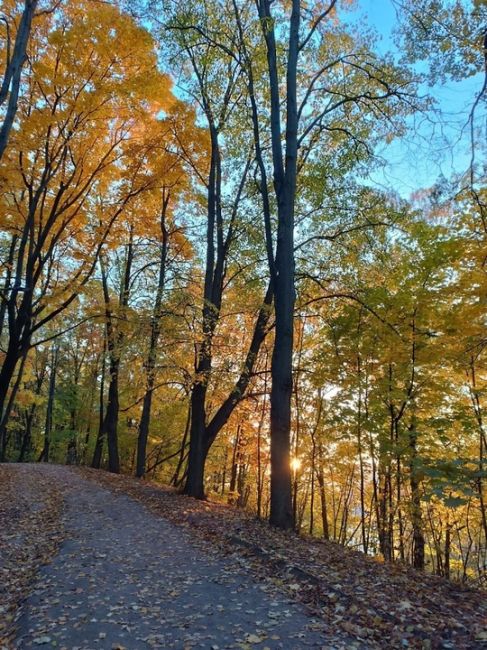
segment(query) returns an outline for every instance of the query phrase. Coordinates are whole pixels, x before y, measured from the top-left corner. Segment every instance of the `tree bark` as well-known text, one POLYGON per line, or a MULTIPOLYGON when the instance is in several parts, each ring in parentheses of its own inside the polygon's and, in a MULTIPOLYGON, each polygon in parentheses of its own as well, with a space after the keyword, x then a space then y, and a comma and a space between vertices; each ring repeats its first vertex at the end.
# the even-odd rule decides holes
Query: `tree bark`
POLYGON ((27 356, 26 351, 21 360, 16 379, 7 401, 5 395, 4 399, 6 403, 3 411, 0 411, 1 415, 0 422, 0 459, 2 462, 6 460, 8 439, 8 432, 7 428, 8 422, 15 400, 19 388, 22 380, 23 372, 27 356))
POLYGON ((268 82, 270 97, 270 116, 273 174, 278 218, 276 252, 274 266, 271 270, 274 287, 275 321, 275 341, 271 364, 272 385, 271 390, 271 474, 270 523, 282 529, 294 528, 292 501, 290 454, 291 404, 293 382, 292 371, 294 309, 295 299, 294 276, 294 211, 297 176, 298 124, 297 93, 297 67, 299 48, 300 0, 292 0, 288 49, 286 65, 286 94, 285 98, 286 114, 285 155, 283 159, 281 122, 282 118, 278 61, 274 22, 272 14, 270 0, 258 0, 257 5, 266 47, 268 82))
POLYGON ((221 206, 221 162, 218 130, 215 125, 210 107, 206 105, 206 113, 209 124, 211 143, 211 154, 208 189, 205 275, 202 314, 202 339, 197 356, 194 381, 191 394, 191 410, 190 443, 187 476, 184 488, 184 493, 199 499, 204 499, 204 469, 207 452, 205 439, 206 429, 206 394, 212 366, 212 351, 213 337, 219 316, 222 298, 225 249, 223 241, 221 206), (215 229, 217 233, 217 249, 215 252, 215 229))
POLYGON ((49 462, 52 426, 53 424, 53 411, 56 386, 56 379, 58 360, 58 355, 59 351, 57 346, 55 345, 52 352, 51 359, 51 367, 49 383, 48 397, 44 434, 44 443, 43 448, 39 457, 38 462, 49 462))
POLYGON ((106 331, 107 348, 109 360, 109 381, 106 413, 103 428, 107 438, 108 454, 108 468, 111 473, 120 473, 120 462, 118 444, 119 387, 119 375, 121 355, 121 350, 125 336, 120 324, 125 317, 129 299, 131 274, 134 256, 133 243, 133 227, 130 227, 129 239, 127 249, 124 273, 119 301, 119 326, 115 329, 110 299, 107 275, 103 261, 100 257, 100 264, 102 271, 102 282, 105 305, 106 331))
POLYGON ((162 206, 160 218, 161 238, 158 283, 152 316, 149 348, 145 362, 146 385, 144 397, 137 444, 136 476, 140 478, 144 476, 146 469, 146 452, 151 418, 152 400, 155 382, 155 371, 157 351, 161 330, 162 303, 165 284, 167 255, 168 251, 168 233, 166 225, 166 216, 170 198, 170 192, 164 188, 162 199, 162 206))
POLYGON ((102 355, 102 359, 100 383, 99 404, 99 422, 97 436, 92 460, 91 467, 96 469, 100 469, 102 457, 105 437, 104 424, 104 400, 105 384, 106 362, 106 338, 105 336, 102 355))
POLYGON ((188 453, 186 450, 187 446, 187 439, 189 434, 191 419, 191 403, 188 404, 188 409, 185 428, 182 441, 177 465, 174 473, 172 478, 170 482, 175 487, 179 486, 180 480, 180 474, 185 460, 186 460, 188 453))
POLYGON ((421 503, 420 481, 418 477, 418 472, 417 463, 418 459, 417 450, 417 440, 416 419, 414 415, 409 429, 409 470, 411 497, 411 520, 413 531, 413 566, 418 569, 423 570, 425 563, 425 541, 424 536, 421 503))
POLYGON ((186 481, 184 489, 184 493, 199 499, 205 499, 204 480, 204 471, 207 453, 205 450, 205 436, 206 430, 205 423, 206 411, 205 413, 206 386, 200 383, 196 383, 193 387, 191 395, 191 414, 190 437, 190 443, 186 481))

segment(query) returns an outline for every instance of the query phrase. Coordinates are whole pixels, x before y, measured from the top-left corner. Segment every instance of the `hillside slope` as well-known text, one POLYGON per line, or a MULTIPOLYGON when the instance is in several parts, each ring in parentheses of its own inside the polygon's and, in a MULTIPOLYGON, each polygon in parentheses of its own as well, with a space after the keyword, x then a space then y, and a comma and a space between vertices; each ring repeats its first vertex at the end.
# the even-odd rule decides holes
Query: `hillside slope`
POLYGON ((113 603, 122 599, 122 618, 129 629, 137 629, 140 613, 149 606, 137 604, 141 589, 154 589, 160 579, 172 575, 175 566, 184 568, 185 579, 180 577, 161 594, 151 595, 150 602, 168 598, 176 621, 178 612, 192 610, 209 622, 219 620, 219 626, 233 631, 232 645, 221 629, 207 630, 206 640, 194 629, 195 638, 205 647, 332 648, 484 648, 487 642, 487 600, 484 593, 403 567, 386 565, 332 543, 308 539, 277 531, 232 507, 193 500, 150 483, 91 470, 41 465, 0 465, 0 535, 2 584, 0 607, 8 614, 9 627, 0 628, 6 648, 11 646, 13 623, 17 625, 17 635, 25 635, 21 647, 62 642, 84 648, 83 641, 96 640, 98 647, 157 647, 194 647, 185 625, 178 641, 176 632, 163 640, 160 634, 172 628, 167 619, 156 632, 157 614, 125 646, 122 637, 115 636, 108 646, 109 634, 99 621, 110 620, 109 611, 90 609, 94 595, 98 604, 112 600, 109 583, 113 583, 113 603), (242 584, 251 592, 244 606, 231 605, 231 596, 223 592, 216 596, 204 591, 216 576, 206 567, 222 561, 225 576, 235 571, 246 576, 242 584), (108 585, 102 596, 93 591, 90 574, 108 585), (55 637, 58 626, 77 631, 74 637, 55 637), (270 619, 263 615, 267 600, 278 604, 270 619), (138 584, 135 592, 119 590, 118 584, 138 584), (207 603, 216 608, 219 619, 208 618, 207 603), (52 556, 52 566, 40 568, 40 582, 34 571, 52 556), (90 622, 90 638, 77 633, 90 622), (15 606, 30 593, 25 604, 15 614, 15 606), (280 613, 293 607, 291 628, 288 616, 280 613), (188 585, 183 596, 178 585, 182 582, 188 585), (278 633, 275 624, 285 626, 278 633))

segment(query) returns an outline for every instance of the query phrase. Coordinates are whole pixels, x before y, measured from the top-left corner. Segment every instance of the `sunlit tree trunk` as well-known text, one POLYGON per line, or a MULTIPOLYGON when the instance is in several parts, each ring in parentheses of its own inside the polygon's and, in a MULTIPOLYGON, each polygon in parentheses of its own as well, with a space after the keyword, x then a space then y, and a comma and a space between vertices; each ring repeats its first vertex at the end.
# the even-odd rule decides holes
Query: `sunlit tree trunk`
POLYGON ((290 457, 291 404, 293 383, 292 370, 294 310, 295 297, 294 276, 295 267, 294 252, 294 214, 297 174, 298 128, 297 85, 297 67, 299 50, 300 0, 292 0, 286 70, 286 86, 285 94, 286 118, 285 153, 282 147, 282 109, 275 29, 270 0, 258 0, 257 5, 262 31, 266 46, 267 62, 267 81, 270 97, 270 117, 274 189, 276 198, 278 222, 275 259, 271 271, 274 284, 275 326, 275 339, 271 365, 272 386, 271 391, 271 472, 270 523, 282 529, 290 529, 294 527, 292 500, 290 457))

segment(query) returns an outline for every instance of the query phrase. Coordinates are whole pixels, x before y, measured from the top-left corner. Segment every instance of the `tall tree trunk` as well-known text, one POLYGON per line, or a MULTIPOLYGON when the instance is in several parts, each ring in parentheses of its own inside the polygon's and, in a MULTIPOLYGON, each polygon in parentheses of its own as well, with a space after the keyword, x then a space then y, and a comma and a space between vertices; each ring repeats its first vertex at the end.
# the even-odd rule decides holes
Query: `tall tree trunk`
MULTIPOLYGON (((311 492, 310 515, 310 528, 309 530, 311 536, 314 531, 314 507, 315 497, 314 493, 315 489, 315 476, 317 479, 318 469, 318 459, 317 454, 318 452, 317 437, 321 420, 323 401, 321 389, 318 389, 318 402, 316 410, 316 418, 311 433, 312 448, 311 471, 312 474, 311 479, 311 492)), ((324 478, 322 475, 323 487, 323 499, 324 497, 324 478)), ((326 499, 325 501, 325 519, 326 517, 326 499)))
POLYGON ((36 409, 36 405, 34 403, 28 410, 26 415, 24 432, 23 432, 21 445, 17 462, 24 462, 27 455, 29 451, 31 445, 32 435, 32 428, 36 409))
POLYGON ((117 345, 117 333, 115 332, 110 301, 107 276, 103 262, 100 258, 100 264, 102 271, 102 282, 105 304, 106 330, 107 351, 109 359, 108 367, 109 371, 109 379, 106 411, 102 429, 107 439, 108 451, 108 470, 114 473, 119 473, 120 465, 118 447, 118 435, 117 431, 119 407, 118 388, 119 356, 119 349, 117 345))
POLYGON ((300 452, 301 424, 300 386, 300 376, 302 355, 303 351, 304 333, 306 319, 304 316, 299 328, 299 339, 297 347, 298 349, 295 375, 294 380, 295 425, 294 448, 294 453, 295 464, 292 470, 292 495, 293 519, 296 524, 297 531, 301 525, 298 521, 298 497, 300 477, 300 466, 299 456, 300 452))
MULTIPOLYGON (((449 520, 448 511, 447 515, 445 527, 445 532, 444 561, 444 576, 448 579, 450 579, 450 566, 451 544, 451 530, 452 526, 449 520)), ((425 568, 424 567, 419 568, 425 568)))
MULTIPOLYGON (((228 224, 224 223, 221 200, 222 167, 219 137, 231 112, 231 106, 241 73, 239 66, 234 66, 233 56, 227 70, 227 81, 218 100, 212 99, 213 89, 209 90, 207 84, 208 77, 207 60, 202 63, 191 39, 183 44, 199 85, 201 104, 207 120, 211 146, 210 168, 207 184, 207 222, 205 274, 203 296, 201 342, 197 355, 191 401, 190 445, 186 480, 183 491, 187 494, 199 498, 204 498, 204 473, 206 457, 212 444, 238 403, 243 399, 245 390, 251 377, 256 355, 267 330, 260 336, 258 321, 243 370, 233 389, 212 420, 208 422, 206 407, 207 388, 212 368, 212 343, 220 315, 224 284, 226 264, 230 248, 235 236, 235 224, 242 195, 254 157, 249 154, 232 204, 228 224)), ((265 322, 269 319, 266 313, 265 322)))
POLYGON ((184 493, 202 500, 205 496, 204 487, 204 471, 207 453, 205 449, 205 434, 206 430, 205 423, 206 412, 205 408, 206 394, 206 386, 198 382, 193 388, 191 395, 191 414, 190 437, 190 445, 186 481, 184 489, 184 493))
POLYGON ((264 385, 263 389, 264 397, 262 401, 261 415, 260 418, 257 433, 257 496, 256 501, 257 517, 262 519, 262 502, 264 482, 264 474, 262 460, 262 433, 266 414, 267 406, 268 388, 267 390, 268 378, 268 356, 266 353, 264 372, 264 385))
POLYGON ((59 351, 57 345, 55 345, 52 351, 51 360, 51 364, 48 395, 48 400, 46 410, 46 416, 44 434, 44 443, 43 448, 39 457, 38 462, 49 462, 50 447, 51 441, 51 434, 53 426, 53 411, 56 386, 56 379, 58 360, 58 355, 59 351))
POLYGON ((74 362, 73 384, 74 388, 73 403, 70 410, 70 438, 68 442, 66 456, 66 465, 73 465, 78 464, 79 460, 78 437, 77 425, 78 413, 79 389, 79 385, 83 362, 83 356, 81 360, 75 357, 74 362))
POLYGON ((106 432, 108 452, 108 468, 111 473, 120 473, 120 463, 118 445, 118 425, 119 403, 119 367, 120 369, 119 359, 109 345, 109 353, 112 355, 109 364, 109 383, 107 399, 107 405, 103 429, 106 432))
POLYGON ((232 458, 231 473, 229 489, 230 493, 233 493, 231 498, 234 502, 236 498, 234 498, 237 486, 237 478, 239 463, 239 454, 240 440, 241 426, 239 423, 237 430, 233 447, 232 458))
POLYGON ((7 426, 12 404, 11 394, 9 400, 9 389, 16 370, 19 358, 18 347, 15 342, 9 339, 7 351, 0 372, 0 462, 6 461, 7 431, 7 426))
POLYGON ((187 450, 187 440, 189 433, 191 421, 191 402, 189 402, 185 428, 182 441, 177 465, 173 476, 170 482, 173 486, 178 487, 180 480, 180 475, 184 462, 186 459, 188 454, 187 450))
POLYGON ((171 193, 164 188, 162 199, 162 206, 160 218, 161 238, 158 283, 155 302, 151 320, 151 327, 149 348, 144 366, 146 375, 146 384, 141 417, 137 445, 136 476, 140 478, 145 475, 147 445, 151 416, 152 400, 155 382, 155 371, 157 351, 161 330, 162 303, 165 284, 167 255, 168 251, 168 233, 166 225, 166 215, 171 193))
POLYGON ((328 512, 323 465, 323 452, 321 444, 317 444, 317 450, 318 454, 317 459, 317 470, 316 475, 318 482, 320 494, 323 536, 325 540, 330 540, 330 531, 328 517, 328 512))
POLYGON ((22 357, 20 365, 17 372, 17 376, 3 411, 0 419, 0 461, 6 461, 6 454, 8 439, 8 433, 7 429, 8 423, 13 406, 15 402, 16 396, 21 384, 23 375, 24 368, 27 356, 27 351, 22 357))
POLYGON ((184 489, 185 493, 198 498, 203 498, 204 492, 203 484, 205 463, 209 451, 218 434, 226 424, 234 410, 244 397, 253 374, 259 351, 268 331, 268 324, 270 319, 273 296, 273 290, 272 283, 269 283, 264 300, 257 317, 252 337, 241 373, 234 386, 227 397, 208 424, 200 430, 203 414, 206 418, 206 387, 199 382, 193 388, 191 396, 191 412, 195 408, 199 408, 200 418, 195 418, 192 412, 190 438, 193 430, 193 453, 190 445, 189 460, 188 464, 187 481, 184 489))
MULTIPOLYGON (((357 373, 358 393, 357 416, 357 441, 359 460, 360 484, 360 520, 362 541, 363 553, 368 554, 368 541, 366 529, 365 496, 365 477, 363 451, 363 401, 362 378, 362 359, 359 347, 357 350, 357 373)), ((362 309, 359 316, 359 324, 357 329, 358 345, 360 345, 361 323, 362 309)))
POLYGON ((390 470, 385 460, 386 465, 385 469, 382 465, 384 461, 381 459, 379 467, 379 476, 378 481, 379 485, 378 492, 378 526, 379 544, 380 550, 385 560, 390 561, 392 558, 392 542, 390 537, 389 520, 389 498, 388 489, 389 485, 388 474, 390 470))
POLYGON ((309 532, 310 535, 312 536, 314 532, 314 519, 315 497, 315 485, 316 463, 316 449, 314 443, 312 447, 311 467, 310 504, 309 532))
POLYGON ((153 389, 154 391, 154 372, 148 373, 146 379, 146 387, 143 402, 142 412, 140 422, 137 442, 136 463, 136 477, 141 478, 145 475, 146 469, 146 460, 147 444, 149 432, 151 416, 153 389))
POLYGON ((320 491, 322 522, 323 535, 324 539, 329 540, 330 536, 328 518, 328 513, 326 496, 324 476, 323 469, 320 460, 320 465, 318 468, 317 475, 320 491))
POLYGON ((97 436, 91 466, 92 468, 99 469, 101 465, 105 437, 104 424, 105 415, 104 410, 105 375, 106 371, 106 337, 105 335, 102 356, 99 401, 99 422, 97 436))
POLYGON ((129 301, 131 274, 134 256, 133 241, 133 227, 131 225, 127 247, 124 274, 120 293, 118 314, 119 324, 115 329, 108 286, 108 279, 102 258, 100 258, 100 264, 102 271, 102 282, 105 305, 106 329, 107 348, 109 359, 109 381, 106 414, 103 428, 107 438, 108 456, 108 468, 111 473, 120 473, 120 461, 118 445, 119 388, 119 378, 121 351, 125 336, 121 324, 126 317, 126 310, 129 301))
POLYGON ((282 529, 290 529, 294 527, 292 504, 290 456, 291 404, 293 382, 292 369, 294 312, 295 295, 294 280, 294 208, 296 191, 298 138, 297 71, 299 48, 300 0, 292 0, 286 70, 286 114, 285 157, 283 157, 282 138, 282 111, 274 21, 271 11, 271 0, 258 0, 257 5, 266 47, 268 81, 270 97, 270 119, 274 189, 276 197, 278 222, 275 260, 271 270, 275 296, 275 340, 271 366, 272 385, 271 394, 271 471, 270 523, 282 529))
POLYGON ((469 389, 471 400, 478 426, 479 434, 479 449, 478 472, 477 486, 478 492, 482 526, 484 537, 485 546, 487 547, 487 509, 485 501, 485 478, 484 474, 485 460, 487 453, 487 439, 484 424, 484 417, 477 384, 477 378, 475 363, 475 358, 472 356, 470 360, 469 368, 467 375, 469 382, 469 389))
MULTIPOLYGON (((403 562, 405 559, 404 523, 403 519, 402 496, 402 466, 400 453, 396 453, 396 503, 398 527, 399 557, 403 562)), ((398 434, 396 438, 398 442, 395 444, 399 445, 398 434)))
MULTIPOLYGON (((270 523, 282 529, 292 529, 294 525, 291 490, 290 449, 291 409, 292 381, 292 357, 293 341, 291 308, 293 312, 294 294, 290 295, 286 288, 288 278, 283 277, 276 290, 275 302, 276 303, 275 344, 272 358, 271 371, 272 378, 271 399, 271 484, 270 523)), ((281 268, 285 275, 290 276, 281 268)))
POLYGON ((424 536, 421 503, 420 480, 418 476, 417 432, 416 425, 416 418, 413 414, 413 416, 409 430, 409 470, 411 497, 411 520, 413 531, 413 566, 418 569, 423 570, 425 561, 425 541, 424 536))
POLYGON ((207 452, 205 439, 206 429, 206 394, 212 366, 212 346, 215 329, 218 321, 221 305, 223 285, 224 261, 223 257, 225 253, 223 241, 221 206, 221 162, 218 130, 214 124, 212 114, 208 106, 207 113, 211 142, 211 154, 208 189, 205 278, 204 285, 202 315, 202 339, 196 361, 195 376, 191 396, 191 411, 190 444, 187 476, 183 493, 200 499, 204 499, 204 470, 207 452), (215 230, 217 234, 217 248, 215 252, 215 230))

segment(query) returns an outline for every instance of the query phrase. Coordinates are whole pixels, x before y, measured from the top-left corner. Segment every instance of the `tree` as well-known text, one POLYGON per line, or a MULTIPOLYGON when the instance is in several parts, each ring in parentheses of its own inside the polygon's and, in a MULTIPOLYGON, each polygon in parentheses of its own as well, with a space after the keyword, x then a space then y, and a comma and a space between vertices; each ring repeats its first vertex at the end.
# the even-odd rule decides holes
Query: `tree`
POLYGON ((250 380, 260 346, 267 332, 272 291, 269 287, 257 315, 253 332, 241 371, 229 393, 211 418, 207 412, 207 396, 212 370, 214 340, 220 318, 231 251, 236 239, 248 189, 247 184, 251 163, 250 152, 236 129, 241 94, 240 81, 241 71, 232 56, 223 54, 219 47, 208 41, 202 43, 195 28, 201 17, 205 22, 215 21, 217 16, 196 5, 191 5, 182 10, 171 6, 167 18, 168 27, 173 33, 178 53, 186 57, 191 71, 188 81, 188 92, 197 99, 199 109, 207 124, 210 147, 209 167, 206 178, 198 174, 206 192, 206 254, 202 301, 201 339, 195 362, 195 375, 191 393, 191 422, 187 477, 184 490, 188 495, 204 498, 204 471, 207 455, 215 439, 244 395, 250 380), (231 136, 242 143, 243 154, 235 154, 235 148, 222 145, 222 140, 231 136), (229 189, 222 183, 225 175, 235 189, 229 189))
MULTIPOLYGON (((294 240, 296 200, 299 177, 305 173, 306 163, 313 159, 318 143, 324 145, 324 135, 337 130, 353 140, 361 141, 348 127, 333 125, 333 120, 343 112, 347 115, 350 107, 355 106, 372 114, 377 110, 384 111, 392 117, 402 97, 409 101, 410 97, 404 89, 408 84, 400 72, 385 63, 379 65, 367 47, 349 56, 343 52, 335 61, 327 56, 326 40, 344 37, 344 42, 353 46, 350 37, 343 28, 333 29, 331 19, 337 16, 337 2, 333 0, 327 5, 311 9, 297 0, 291 3, 290 9, 279 5, 273 9, 269 0, 261 0, 256 5, 264 42, 267 66, 265 83, 270 109, 271 155, 274 197, 277 213, 277 224, 275 256, 270 253, 275 248, 269 241, 270 227, 266 226, 271 277, 275 295, 275 344, 272 361, 271 418, 271 523, 282 528, 291 528, 293 524, 291 497, 290 444, 294 305, 295 301, 295 244, 294 240), (335 66, 344 64, 350 68, 352 80, 345 88, 335 88, 335 66), (318 91, 330 94, 327 101, 317 101, 318 91), (284 58, 279 55, 282 40, 286 40, 284 58), (300 65, 306 68, 304 76, 299 73, 300 65), (281 85, 280 78, 285 78, 285 84, 281 85)), ((262 157, 258 125, 261 119, 255 100, 252 104, 256 158, 262 157)), ((251 97, 253 78, 246 67, 251 97)), ((267 193, 268 187, 262 174, 261 189, 267 193)), ((266 196, 263 205, 270 204, 266 196)))
POLYGON ((178 260, 189 259, 193 254, 193 250, 181 227, 174 222, 174 210, 181 198, 190 199, 192 193, 188 170, 185 164, 185 155, 192 150, 192 164, 202 167, 206 162, 206 141, 203 130, 193 127, 194 114, 179 105, 176 110, 172 110, 167 119, 167 125, 171 132, 172 146, 166 148, 164 156, 157 161, 157 168, 154 172, 158 179, 158 185, 154 194, 154 211, 159 215, 155 237, 158 255, 157 264, 157 280, 148 336, 149 342, 144 363, 145 385, 139 427, 137 446, 136 476, 140 477, 144 476, 146 469, 147 444, 150 427, 153 395, 155 389, 158 346, 161 338, 165 305, 164 299, 169 272, 178 260))
POLYGON ((28 102, 18 118, 20 126, 3 161, 4 190, 1 217, 14 264, 7 265, 1 315, 7 319, 8 342, 0 373, 0 411, 3 417, 8 390, 18 362, 35 343, 33 336, 77 299, 95 269, 98 255, 115 221, 127 205, 146 187, 148 180, 141 175, 131 179, 124 174, 120 164, 130 151, 127 146, 131 138, 137 138, 133 118, 148 101, 152 102, 148 119, 156 119, 163 98, 170 102, 168 79, 154 69, 154 59, 151 37, 113 7, 100 8, 80 2, 45 16, 39 40, 32 44, 28 102), (116 204, 108 202, 105 214, 95 214, 93 192, 110 192, 115 182, 125 188, 116 204), (79 41, 89 35, 93 49, 83 49, 84 56, 79 57, 79 41), (135 38, 141 43, 138 54, 130 47, 135 38), (114 50, 119 52, 119 58, 111 57, 114 50), (106 24, 114 25, 112 30, 105 29, 106 24))

